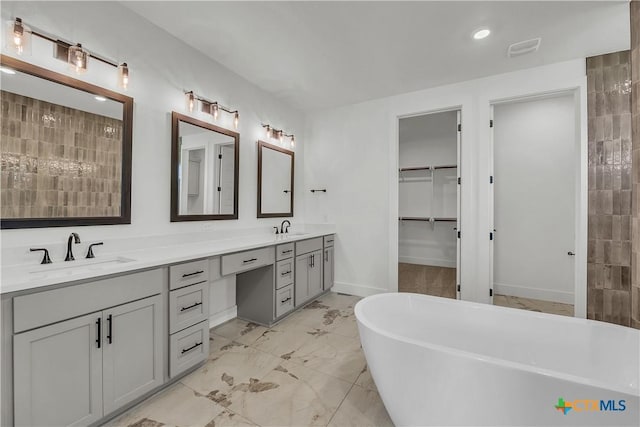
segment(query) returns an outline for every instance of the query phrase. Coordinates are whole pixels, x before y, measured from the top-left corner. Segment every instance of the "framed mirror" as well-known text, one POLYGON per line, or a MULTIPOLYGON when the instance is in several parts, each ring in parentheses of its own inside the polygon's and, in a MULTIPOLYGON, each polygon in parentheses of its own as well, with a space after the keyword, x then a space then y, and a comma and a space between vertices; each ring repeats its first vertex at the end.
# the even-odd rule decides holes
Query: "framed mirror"
POLYGON ((225 220, 238 218, 239 135, 238 133, 174 112, 172 116, 171 214, 171 221, 225 220))
POLYGON ((6 229, 87 225, 129 224, 131 215, 131 166, 133 98, 1 54, 0 61, 2 67, 0 96, 2 104, 0 115, 2 144, 0 149, 1 167, 1 228, 6 229))
POLYGON ((288 217, 293 217, 294 189, 294 152, 262 141, 258 141, 258 183, 257 206, 257 218, 288 217))

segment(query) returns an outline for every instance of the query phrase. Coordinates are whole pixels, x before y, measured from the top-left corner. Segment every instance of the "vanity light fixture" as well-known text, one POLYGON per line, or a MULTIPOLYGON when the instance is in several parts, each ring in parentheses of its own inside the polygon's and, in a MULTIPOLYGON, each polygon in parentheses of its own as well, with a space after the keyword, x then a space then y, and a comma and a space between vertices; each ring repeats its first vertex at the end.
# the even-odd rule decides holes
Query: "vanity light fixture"
POLYGON ((212 115, 214 120, 217 121, 220 110, 233 115, 233 126, 237 131, 239 124, 239 112, 223 105, 216 101, 211 101, 198 95, 192 91, 185 91, 188 112, 194 112, 199 101, 200 105, 200 110, 205 113, 212 115))
POLYGON ((291 147, 295 147, 295 134, 287 134, 284 130, 280 129, 273 128, 271 125, 262 123, 262 127, 265 128, 266 134, 266 138, 276 138, 282 143, 284 142, 284 138, 289 138, 290 140, 291 147))
POLYGON ((73 44, 38 29, 31 28, 25 25, 20 17, 16 17, 15 19, 6 23, 7 30, 5 34, 6 44, 7 49, 11 50, 20 55, 31 53, 31 36, 36 36, 50 42, 54 45, 54 58, 67 62, 72 70, 79 74, 85 73, 87 69, 89 58, 92 58, 118 69, 118 83, 121 88, 126 89, 130 81, 129 75, 129 71, 127 63, 119 64, 87 50, 79 43, 73 44))

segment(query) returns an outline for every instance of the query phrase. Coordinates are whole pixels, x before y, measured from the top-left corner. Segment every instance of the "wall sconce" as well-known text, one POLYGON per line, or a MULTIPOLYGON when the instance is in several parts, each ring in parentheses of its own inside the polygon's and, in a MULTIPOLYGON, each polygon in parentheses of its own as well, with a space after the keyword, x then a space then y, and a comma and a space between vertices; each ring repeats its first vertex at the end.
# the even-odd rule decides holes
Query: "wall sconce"
POLYGON ((200 111, 212 115, 214 120, 217 121, 220 110, 233 115, 233 126, 237 131, 239 124, 239 112, 223 105, 216 101, 211 101, 196 94, 192 91, 185 91, 187 105, 187 109, 190 113, 194 111, 198 102, 200 103, 200 111))
POLYGON ((291 147, 295 147, 295 134, 289 134, 285 133, 283 129, 277 129, 268 124, 262 124, 262 127, 265 128, 267 138, 275 138, 279 139, 280 143, 283 143, 285 137, 290 139, 291 147))
POLYGON ((67 62, 72 70, 78 74, 83 74, 87 71, 89 57, 116 68, 118 73, 118 86, 126 90, 130 81, 129 74, 129 69, 127 63, 119 64, 87 50, 79 43, 73 44, 62 40, 56 36, 52 35, 40 30, 33 29, 25 25, 20 17, 16 17, 15 19, 6 23, 6 48, 20 55, 26 55, 31 53, 31 39, 32 35, 41 38, 50 42, 54 45, 54 58, 67 62))

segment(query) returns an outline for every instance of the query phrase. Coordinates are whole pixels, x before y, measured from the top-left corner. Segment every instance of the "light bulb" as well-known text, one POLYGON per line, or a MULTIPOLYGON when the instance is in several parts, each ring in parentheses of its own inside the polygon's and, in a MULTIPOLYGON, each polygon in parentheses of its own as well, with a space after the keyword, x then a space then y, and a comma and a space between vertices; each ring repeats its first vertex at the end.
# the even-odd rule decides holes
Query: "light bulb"
POLYGON ((234 115, 234 127, 237 131, 239 124, 239 113, 237 110, 234 115))
POLYGON ((216 120, 218 119, 219 109, 217 102, 216 102, 212 104, 212 113, 214 120, 216 120))
POLYGON ((118 68, 118 86, 125 90, 128 88, 129 80, 129 71, 127 63, 122 63, 118 68))
POLYGON ((295 147, 295 136, 293 135, 291 135, 291 147, 295 147))

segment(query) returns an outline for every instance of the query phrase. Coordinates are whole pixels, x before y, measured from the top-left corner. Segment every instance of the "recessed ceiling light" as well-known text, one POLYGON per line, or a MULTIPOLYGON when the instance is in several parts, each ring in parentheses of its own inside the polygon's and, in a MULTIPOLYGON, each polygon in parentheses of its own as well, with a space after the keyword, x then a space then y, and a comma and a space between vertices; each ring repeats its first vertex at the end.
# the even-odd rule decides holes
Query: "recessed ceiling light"
POLYGON ((12 74, 10 75, 16 74, 16 71, 12 69, 4 67, 0 67, 0 71, 7 74, 12 74))
POLYGON ((487 28, 482 28, 475 31, 474 30, 473 37, 476 41, 477 40, 483 39, 490 35, 491 31, 487 28))
POLYGON ((95 96, 95 99, 98 101, 103 102, 107 100, 108 99, 102 96, 95 96))

